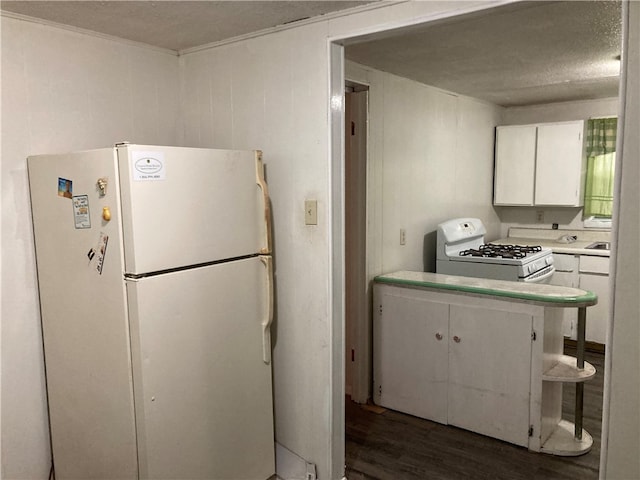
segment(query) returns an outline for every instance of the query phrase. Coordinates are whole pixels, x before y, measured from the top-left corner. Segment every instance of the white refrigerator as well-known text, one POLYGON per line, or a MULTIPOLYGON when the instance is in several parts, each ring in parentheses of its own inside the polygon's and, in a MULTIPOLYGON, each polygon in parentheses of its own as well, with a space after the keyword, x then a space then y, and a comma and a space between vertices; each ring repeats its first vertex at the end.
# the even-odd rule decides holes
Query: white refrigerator
POLYGON ((53 459, 56 479, 153 479, 260 480, 270 478, 275 472, 270 329, 273 315, 273 279, 269 201, 260 151, 237 151, 122 144, 109 148, 58 155, 29 156, 28 164, 42 324, 53 459))

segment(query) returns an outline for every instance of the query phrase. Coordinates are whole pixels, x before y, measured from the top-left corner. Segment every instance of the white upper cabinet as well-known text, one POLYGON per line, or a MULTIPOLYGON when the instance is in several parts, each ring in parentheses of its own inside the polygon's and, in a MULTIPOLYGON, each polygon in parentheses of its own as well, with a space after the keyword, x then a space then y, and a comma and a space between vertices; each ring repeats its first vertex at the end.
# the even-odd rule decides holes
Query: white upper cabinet
POLYGON ((584 121, 566 123, 541 125, 538 126, 535 186, 535 205, 543 205, 581 206, 583 202, 581 192, 584 179, 583 142, 584 121))
POLYGON ((497 127, 496 139, 495 186, 494 204, 501 205, 533 205, 534 193, 534 185, 536 154, 536 126, 525 125, 527 126, 513 126, 497 127))
POLYGON ((584 121, 579 121, 518 126, 505 126, 497 128, 496 145, 494 205, 547 206, 569 206, 575 207, 583 205, 582 190, 584 181, 585 163, 583 141, 584 121))

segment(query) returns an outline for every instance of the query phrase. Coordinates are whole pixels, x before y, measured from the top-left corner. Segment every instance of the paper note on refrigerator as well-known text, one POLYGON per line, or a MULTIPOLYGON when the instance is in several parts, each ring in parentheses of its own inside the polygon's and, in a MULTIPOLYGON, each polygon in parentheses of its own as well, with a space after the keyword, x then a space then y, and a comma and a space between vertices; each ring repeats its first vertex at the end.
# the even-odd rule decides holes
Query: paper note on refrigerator
POLYGON ((107 247, 109 236, 101 232, 99 241, 98 246, 95 252, 96 253, 95 257, 96 263, 96 270, 100 275, 102 274, 107 247))
POLYGON ((164 152, 142 151, 132 151, 132 175, 134 181, 151 181, 164 180, 166 175, 164 157, 164 152))
POLYGON ((73 206, 75 229, 82 229, 91 228, 88 196, 86 195, 73 196, 73 206))

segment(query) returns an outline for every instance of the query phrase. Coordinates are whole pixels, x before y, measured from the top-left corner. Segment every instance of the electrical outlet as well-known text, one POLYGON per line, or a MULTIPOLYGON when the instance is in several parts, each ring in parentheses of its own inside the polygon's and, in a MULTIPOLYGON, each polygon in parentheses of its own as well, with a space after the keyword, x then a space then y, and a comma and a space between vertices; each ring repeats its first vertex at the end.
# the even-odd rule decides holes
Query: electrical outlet
POLYGON ((405 245, 406 243, 406 230, 402 228, 400 230, 400 245, 405 245))
POLYGON ((539 223, 544 223, 544 211, 542 210, 537 210, 536 213, 536 222, 539 223))

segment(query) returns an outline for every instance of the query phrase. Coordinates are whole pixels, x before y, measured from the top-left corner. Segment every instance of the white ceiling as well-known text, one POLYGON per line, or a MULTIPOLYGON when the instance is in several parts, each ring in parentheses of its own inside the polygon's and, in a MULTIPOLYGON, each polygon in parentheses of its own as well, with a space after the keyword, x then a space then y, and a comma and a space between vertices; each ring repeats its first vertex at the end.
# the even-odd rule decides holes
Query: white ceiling
MULTIPOLYGON (((573 1, 545 1, 523 2, 448 20, 352 40, 346 43, 345 55, 348 59, 449 91, 482 99, 499 105, 510 106, 617 96, 619 65, 615 58, 620 52, 620 0, 573 1)), ((113 1, 28 1, 1 1, 2 10, 178 51, 212 43, 296 21, 366 4, 371 1, 113 1)))
POLYGON ((2 10, 101 33, 177 51, 208 44, 296 21, 366 4, 378 0, 356 1, 279 1, 275 0, 257 1, 167 1, 163 0, 151 1, 4 1, 0 2, 2 10))
POLYGON ((531 105, 564 101, 616 97, 618 92, 620 62, 615 58, 620 54, 621 34, 621 3, 617 1, 539 1, 514 4, 445 21, 395 32, 388 32, 378 39, 370 37, 349 42, 344 54, 348 59, 449 91, 482 99, 503 106, 531 105))

